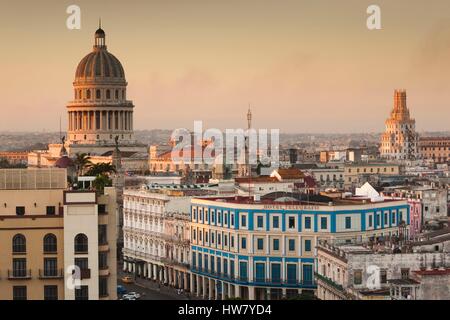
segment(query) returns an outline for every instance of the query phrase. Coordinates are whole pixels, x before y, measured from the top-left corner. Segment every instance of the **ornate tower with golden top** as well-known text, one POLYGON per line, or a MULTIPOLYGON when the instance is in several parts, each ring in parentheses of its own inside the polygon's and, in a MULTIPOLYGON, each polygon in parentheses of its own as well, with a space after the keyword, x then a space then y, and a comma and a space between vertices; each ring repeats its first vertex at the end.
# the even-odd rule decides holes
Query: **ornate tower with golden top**
POLYGON ((417 158, 418 146, 418 135, 415 131, 415 120, 410 117, 410 113, 407 104, 407 96, 405 90, 396 90, 394 94, 394 106, 391 112, 390 118, 386 120, 385 125, 386 128, 384 133, 381 138, 380 152, 382 157, 391 160, 414 160, 417 158))

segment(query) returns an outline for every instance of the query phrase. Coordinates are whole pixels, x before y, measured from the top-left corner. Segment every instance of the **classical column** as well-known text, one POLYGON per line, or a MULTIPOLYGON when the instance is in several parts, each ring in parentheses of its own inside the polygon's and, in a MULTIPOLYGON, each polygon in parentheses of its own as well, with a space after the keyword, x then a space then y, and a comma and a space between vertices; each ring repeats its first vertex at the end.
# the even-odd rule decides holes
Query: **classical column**
POLYGON ((249 300, 255 300, 255 287, 251 286, 248 287, 249 293, 249 300))
POLYGON ((205 300, 206 299, 206 295, 207 283, 208 279, 207 278, 203 276, 202 279, 202 288, 203 288, 202 292, 202 296, 205 300))
POLYGON ((237 298, 240 298, 240 286, 236 284, 235 287, 235 292, 234 296, 237 298))
POLYGON ((215 287, 215 280, 211 279, 209 279, 208 284, 209 289, 208 292, 208 298, 209 300, 213 300, 215 298, 214 295, 215 290, 216 292, 215 287))
POLYGON ((201 294, 200 287, 201 286, 200 281, 200 276, 198 275, 196 275, 196 294, 198 298, 201 294))

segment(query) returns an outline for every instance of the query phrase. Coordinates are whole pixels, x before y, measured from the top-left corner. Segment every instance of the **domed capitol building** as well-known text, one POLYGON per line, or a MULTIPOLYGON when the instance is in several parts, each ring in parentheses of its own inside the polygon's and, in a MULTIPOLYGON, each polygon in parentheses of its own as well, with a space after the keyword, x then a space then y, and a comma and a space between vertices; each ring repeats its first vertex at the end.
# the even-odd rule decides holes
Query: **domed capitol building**
MULTIPOLYGON (((79 63, 76 69, 73 85, 74 99, 68 103, 67 108, 68 115, 67 138, 64 145, 70 158, 79 153, 89 154, 92 162, 112 162, 112 154, 116 146, 116 141, 120 149, 124 170, 145 170, 148 162, 148 150, 146 145, 139 143, 134 139, 133 120, 134 107, 133 102, 127 99, 127 83, 123 66, 119 60, 107 50, 105 33, 101 26, 95 33, 95 41, 92 52, 86 55, 79 63)), ((28 156, 28 165, 38 167, 55 165, 61 156, 62 144, 50 144, 48 150, 38 150, 31 152, 28 156)))
POLYGON ((127 99, 127 83, 123 66, 119 60, 107 50, 105 33, 100 27, 95 33, 95 43, 92 51, 81 60, 76 70, 75 79, 73 83, 74 91, 74 100, 69 102, 67 106, 68 118, 68 146, 69 154, 80 153, 85 153, 101 155, 110 152, 114 149, 116 136, 118 139, 121 151, 147 152, 146 147, 134 141, 133 124, 133 102, 127 99))

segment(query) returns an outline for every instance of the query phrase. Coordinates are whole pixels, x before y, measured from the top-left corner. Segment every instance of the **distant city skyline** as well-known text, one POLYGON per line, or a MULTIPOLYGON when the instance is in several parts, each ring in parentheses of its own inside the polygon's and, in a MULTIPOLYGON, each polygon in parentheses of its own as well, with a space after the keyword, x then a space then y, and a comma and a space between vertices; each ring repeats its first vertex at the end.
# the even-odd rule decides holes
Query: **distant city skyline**
POLYGON ((63 133, 67 127, 66 103, 73 98, 72 84, 77 64, 92 49, 94 33, 101 15, 109 51, 118 57, 123 64, 128 84, 128 98, 135 102, 135 130, 192 128, 194 120, 203 120, 204 127, 231 128, 245 127, 248 102, 252 105, 254 128, 280 128, 282 133, 355 133, 364 132, 381 133, 392 108, 394 89, 407 89, 408 106, 418 131, 448 131, 450 115, 450 3, 445 0, 435 0, 432 6, 425 1, 376 1, 382 11, 382 31, 369 31, 366 27, 366 8, 373 3, 365 0, 323 1, 244 1, 213 2, 197 0, 188 3, 180 1, 108 1, 108 6, 99 2, 80 1, 82 30, 68 30, 65 25, 69 1, 54 2, 47 0, 34 3, 22 2, 0 4, 1 36, 5 45, 0 54, 3 76, 0 80, 2 91, 2 116, 0 120, 0 131, 58 131, 61 116, 63 133))

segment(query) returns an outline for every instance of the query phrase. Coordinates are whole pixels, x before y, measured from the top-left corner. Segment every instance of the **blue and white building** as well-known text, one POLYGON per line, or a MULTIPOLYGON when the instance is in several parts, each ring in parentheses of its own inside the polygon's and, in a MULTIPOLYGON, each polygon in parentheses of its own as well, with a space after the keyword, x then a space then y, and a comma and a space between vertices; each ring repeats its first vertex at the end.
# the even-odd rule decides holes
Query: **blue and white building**
POLYGON ((198 296, 208 299, 242 298, 247 299, 277 299, 299 295, 303 290, 316 290, 314 275, 316 268, 316 245, 319 240, 332 240, 336 242, 366 241, 370 238, 392 235, 408 232, 409 208, 406 201, 393 200, 376 202, 361 198, 334 199, 322 196, 309 196, 308 200, 277 194, 270 194, 258 199, 247 197, 194 198, 191 202, 191 291, 198 296))

